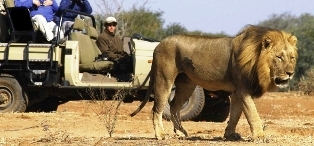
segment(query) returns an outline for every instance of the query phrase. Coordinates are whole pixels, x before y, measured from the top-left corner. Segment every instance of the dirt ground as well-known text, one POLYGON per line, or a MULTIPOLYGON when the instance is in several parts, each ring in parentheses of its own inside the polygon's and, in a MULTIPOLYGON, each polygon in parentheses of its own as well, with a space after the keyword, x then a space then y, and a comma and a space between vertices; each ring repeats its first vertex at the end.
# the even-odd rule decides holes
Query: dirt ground
POLYGON ((262 98, 255 100, 256 105, 263 123, 268 139, 266 142, 249 142, 251 134, 246 119, 242 116, 237 127, 237 131, 242 135, 243 140, 239 141, 226 141, 222 138, 228 119, 222 123, 186 121, 182 123, 190 136, 183 140, 175 136, 172 125, 169 121, 164 121, 164 125, 166 130, 169 135, 169 139, 159 141, 154 139, 154 132, 151 119, 151 109, 154 102, 149 102, 143 110, 133 118, 128 115, 137 108, 140 102, 136 101, 132 103, 121 103, 118 113, 114 131, 110 139, 104 118, 106 114, 102 113, 103 102, 95 102, 88 100, 75 100, 67 101, 51 100, 40 103, 41 107, 32 108, 26 113, 0 113, 0 146, 13 145, 25 146, 32 145, 124 145, 221 145, 251 145, 255 144, 262 145, 314 145, 314 97, 308 96, 303 96, 297 93, 266 93, 262 98), (48 109, 52 112, 41 112, 48 109))

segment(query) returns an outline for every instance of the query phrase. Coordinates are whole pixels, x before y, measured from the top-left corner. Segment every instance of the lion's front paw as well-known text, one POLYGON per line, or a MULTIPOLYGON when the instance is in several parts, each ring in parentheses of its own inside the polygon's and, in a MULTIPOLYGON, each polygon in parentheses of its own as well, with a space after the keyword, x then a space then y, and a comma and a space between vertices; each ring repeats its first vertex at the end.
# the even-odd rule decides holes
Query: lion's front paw
POLYGON ((225 133, 224 137, 225 139, 230 141, 234 141, 242 139, 240 134, 238 133, 228 133, 230 134, 226 133, 225 133))
POLYGON ((164 133, 160 133, 160 134, 155 135, 156 139, 159 140, 164 140, 169 139, 169 135, 164 133))
POLYGON ((187 138, 185 137, 189 137, 188 136, 187 132, 183 129, 182 128, 183 132, 179 130, 175 129, 174 130, 175 134, 176 133, 175 137, 181 139, 181 140, 185 140, 187 138))
POLYGON ((261 133, 258 135, 254 135, 253 137, 249 137, 249 141, 251 142, 264 143, 268 143, 269 141, 269 139, 263 134, 265 133, 261 133))
POLYGON ((177 136, 186 137, 188 137, 188 134, 183 128, 180 130, 174 128, 174 132, 175 132, 177 136))
POLYGON ((225 139, 229 141, 234 141, 241 140, 242 139, 240 134, 236 133, 228 133, 230 134, 225 133, 224 136, 225 139))

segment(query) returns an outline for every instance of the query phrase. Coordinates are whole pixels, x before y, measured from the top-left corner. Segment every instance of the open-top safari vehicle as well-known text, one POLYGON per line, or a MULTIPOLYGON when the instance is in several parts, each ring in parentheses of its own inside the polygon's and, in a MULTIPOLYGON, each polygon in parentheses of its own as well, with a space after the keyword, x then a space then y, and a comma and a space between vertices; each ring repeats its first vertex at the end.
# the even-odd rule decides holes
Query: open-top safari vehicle
MULTIPOLYGON (((121 72, 116 74, 109 74, 115 62, 101 58, 100 52, 95 42, 98 36, 95 25, 95 21, 94 16, 69 10, 68 11, 82 15, 91 19, 92 25, 88 25, 81 19, 76 19, 73 28, 73 32, 69 35, 69 39, 64 44, 57 44, 58 41, 46 44, 41 34, 36 29, 32 22, 28 9, 21 7, 13 7, 9 0, 4 2, 6 14, 1 16, 1 22, 5 21, 9 28, 9 37, 0 39, 5 41, 0 42, 0 112, 24 112, 30 104, 53 95, 56 96, 67 96, 67 91, 74 90, 82 90, 90 88, 109 90, 127 89, 133 99, 144 99, 149 80, 149 74, 154 49, 159 42, 151 39, 147 39, 138 35, 123 38, 124 46, 125 51, 132 57, 132 63, 121 65, 121 72), (127 66, 133 66, 131 71, 123 70, 127 66)), ((189 120, 194 119, 198 120, 219 121, 224 121, 227 117, 229 113, 229 94, 223 91, 210 91, 204 90, 200 87, 197 87, 190 99, 182 108, 181 113, 182 120, 189 120)), ((170 115, 169 106, 164 111, 164 118, 169 119, 170 115)), ((174 95, 175 86, 169 99, 170 101, 174 95)), ((0 26, 3 33, 3 26, 0 26)))

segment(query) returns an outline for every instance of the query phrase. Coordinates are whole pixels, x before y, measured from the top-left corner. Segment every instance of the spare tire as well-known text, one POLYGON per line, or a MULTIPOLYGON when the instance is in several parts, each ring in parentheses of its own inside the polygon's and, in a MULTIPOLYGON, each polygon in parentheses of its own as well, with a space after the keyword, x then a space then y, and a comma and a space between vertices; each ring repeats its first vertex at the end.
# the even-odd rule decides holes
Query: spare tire
MULTIPOLYGON (((202 111, 204 107, 205 99, 203 88, 199 86, 197 86, 189 99, 182 107, 180 111, 181 120, 184 121, 191 120, 197 117, 202 111)), ((163 113, 163 118, 167 120, 170 120, 171 115, 170 112, 170 104, 169 104, 174 97, 175 93, 175 87, 173 87, 169 99, 169 101, 166 106, 163 113)))

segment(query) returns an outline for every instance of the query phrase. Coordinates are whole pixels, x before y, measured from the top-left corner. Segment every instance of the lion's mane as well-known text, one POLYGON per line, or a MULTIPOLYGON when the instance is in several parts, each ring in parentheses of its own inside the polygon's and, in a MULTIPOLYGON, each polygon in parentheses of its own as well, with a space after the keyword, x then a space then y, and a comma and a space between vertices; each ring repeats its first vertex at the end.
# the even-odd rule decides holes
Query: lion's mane
MULTIPOLYGON (((263 93, 274 88, 269 71, 269 68, 271 64, 266 60, 270 57, 269 53, 262 55, 261 52, 269 47, 272 47, 272 43, 281 41, 282 40, 288 40, 295 48, 296 41, 296 37, 288 33, 281 31, 269 28, 263 27, 258 27, 249 25, 244 29, 234 38, 232 42, 234 54, 234 61, 240 69, 240 75, 244 85, 243 86, 249 87, 248 92, 254 97, 260 97, 263 93)), ((294 51, 295 55, 298 54, 294 51)))

